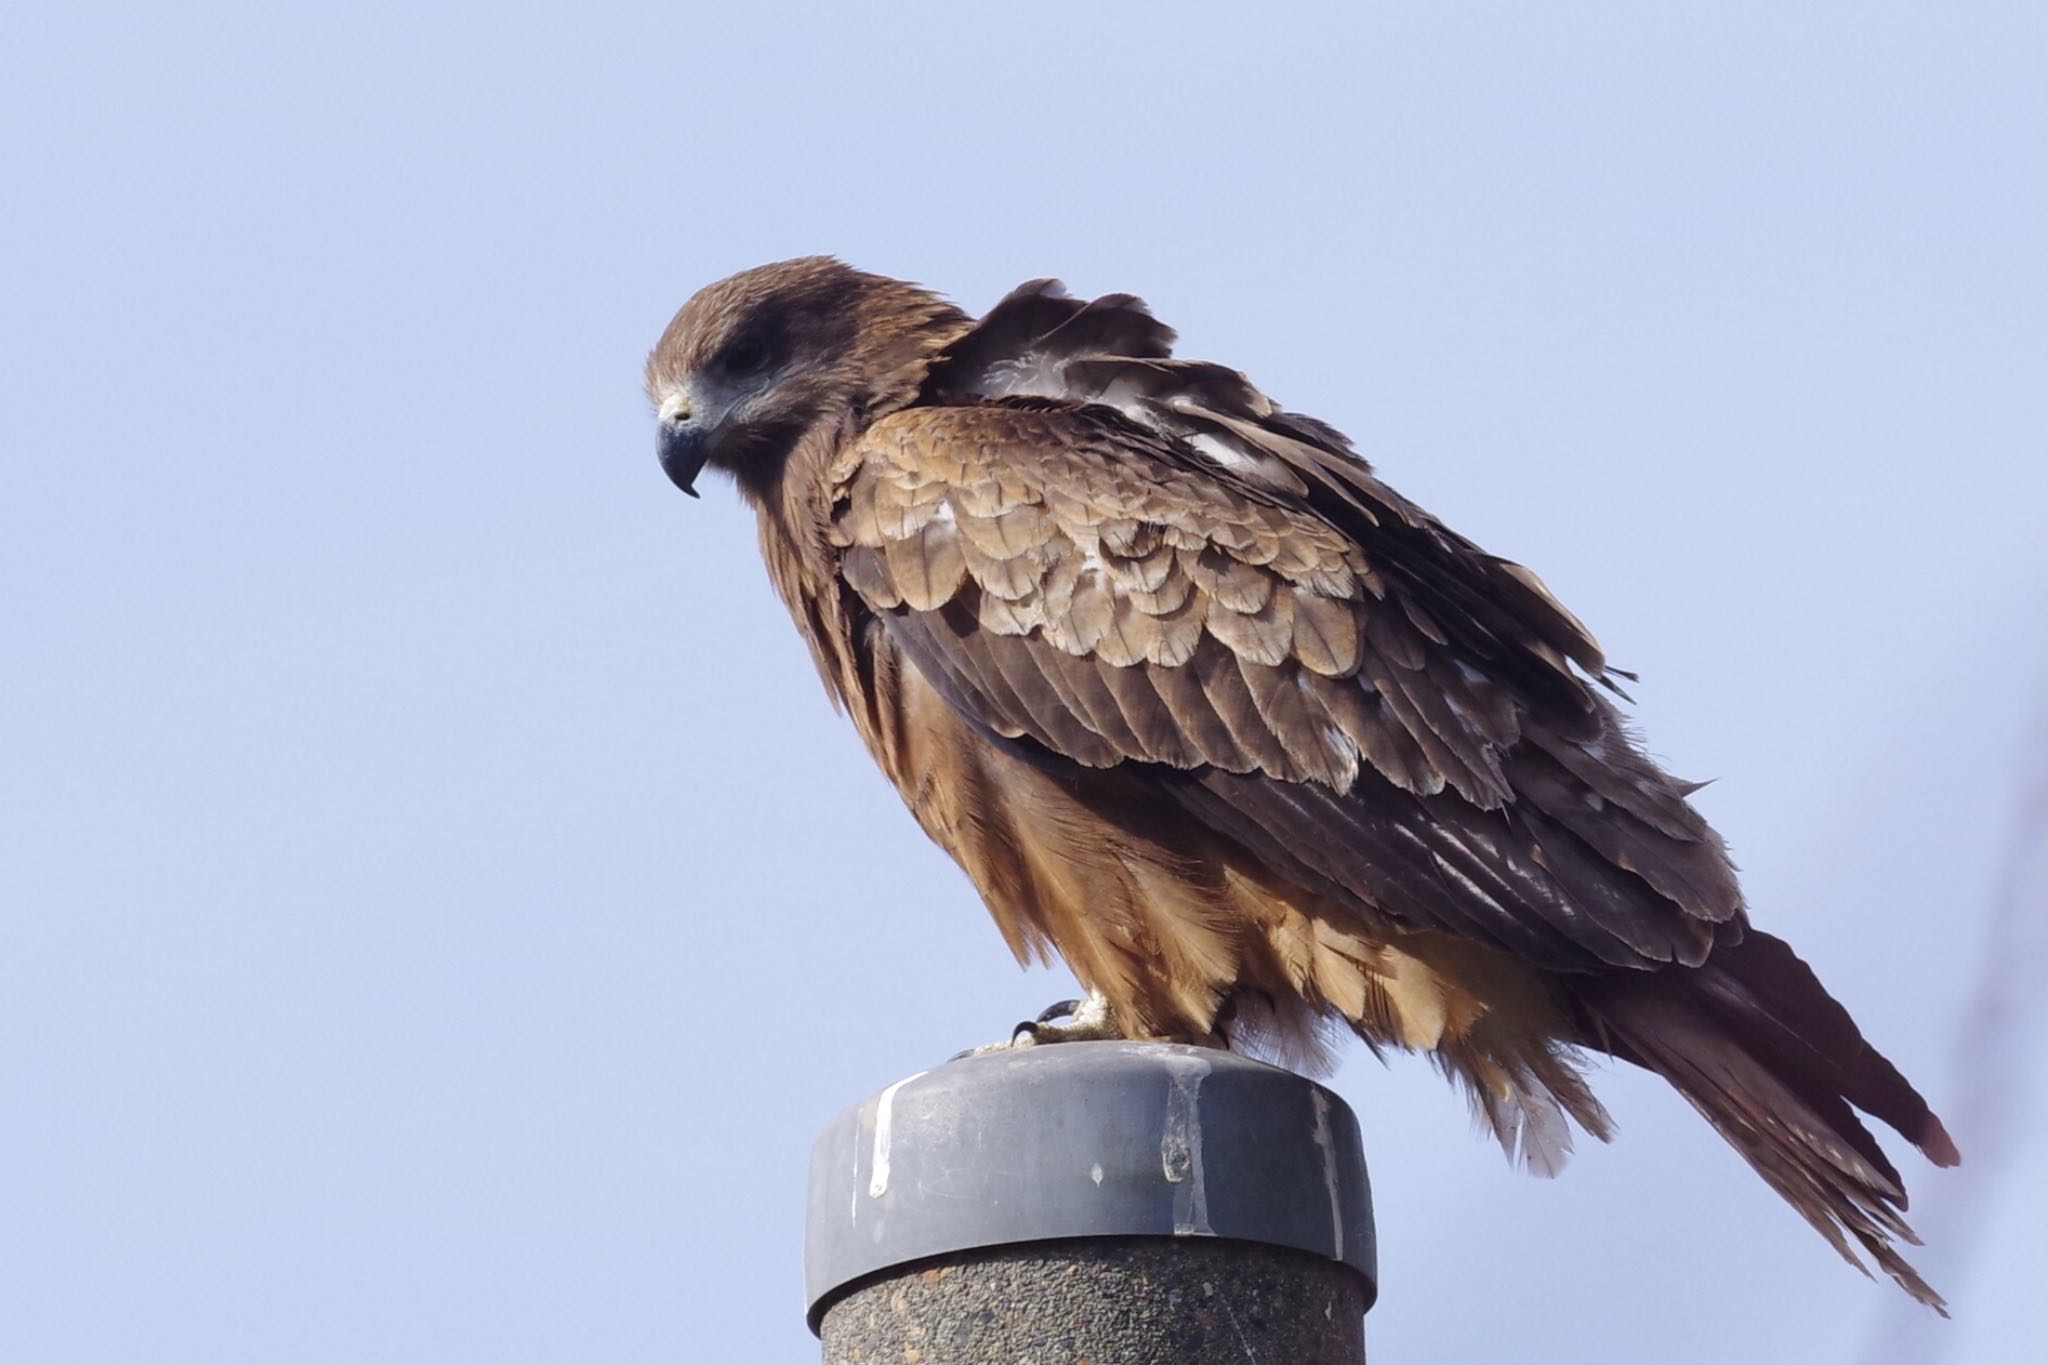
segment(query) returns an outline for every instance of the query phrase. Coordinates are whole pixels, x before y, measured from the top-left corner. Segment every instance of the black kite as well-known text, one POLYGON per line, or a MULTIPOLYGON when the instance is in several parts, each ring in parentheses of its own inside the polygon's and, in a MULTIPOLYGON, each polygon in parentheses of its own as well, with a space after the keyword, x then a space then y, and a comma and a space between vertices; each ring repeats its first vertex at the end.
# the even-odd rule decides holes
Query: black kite
POLYGON ((1093 996, 1076 1025, 1134 1037, 1241 1043, 1306 1065, 1318 1056, 1323 1022, 1338 1019, 1373 1046, 1422 1049, 1463 1086, 1510 1156, 1552 1171, 1570 1146, 1564 1115, 1603 1139, 1611 1125, 1574 1064, 1579 1050, 1608 1053, 1663 1075, 1849 1260, 1852 1239, 1919 1300, 1941 1303, 1892 1245, 1910 1238, 1900 1177, 1851 1106, 1889 1123, 1942 1166, 1958 1159, 1944 1127, 1784 942, 1751 928, 1722 841, 1632 738, 1612 701, 1613 675, 1591 635, 1526 569, 1483 552, 1386 486, 1333 428, 1277 406, 1233 369, 1171 358, 1172 334, 1128 294, 1079 302, 1047 280, 1021 286, 978 322, 927 290, 811 257, 749 271, 702 290, 670 323, 647 366, 666 472, 687 492, 705 465, 728 472, 757 512, 765 561, 831 692, 924 828, 966 870, 1019 958, 1059 953, 1093 996))

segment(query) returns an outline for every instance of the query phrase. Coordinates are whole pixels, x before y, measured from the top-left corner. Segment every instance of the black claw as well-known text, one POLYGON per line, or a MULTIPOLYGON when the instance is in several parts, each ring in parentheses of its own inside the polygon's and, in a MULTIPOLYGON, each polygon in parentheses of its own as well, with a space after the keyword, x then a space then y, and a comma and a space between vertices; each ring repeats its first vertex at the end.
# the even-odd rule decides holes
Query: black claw
MULTIPOLYGON (((1045 1041, 1049 1030, 1046 1026, 1059 1019, 1072 1017, 1080 1008, 1083 1002, 1076 999, 1066 999, 1050 1005, 1034 1019, 1021 1021, 1014 1026, 1010 1036, 1013 1044, 1020 1038, 1028 1037, 1035 1043, 1045 1041)), ((956 1054, 948 1060, 957 1061, 974 1055, 981 1049, 970 1049, 956 1054)))

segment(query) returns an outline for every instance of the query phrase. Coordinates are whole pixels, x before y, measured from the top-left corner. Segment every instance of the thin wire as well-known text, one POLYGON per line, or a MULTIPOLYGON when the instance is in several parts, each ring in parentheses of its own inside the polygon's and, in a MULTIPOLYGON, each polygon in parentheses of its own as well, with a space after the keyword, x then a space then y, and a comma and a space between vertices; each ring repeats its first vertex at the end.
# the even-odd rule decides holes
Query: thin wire
MULTIPOLYGON (((2039 1076, 2048 975, 2048 802, 2048 716, 2034 726, 2035 739, 2020 751, 2031 756, 2012 813, 1994 883, 1974 986, 1950 1045, 1954 1131, 1965 1160, 1955 1173, 1934 1187, 1940 1192, 1914 1220, 1929 1250, 1922 1258, 1930 1281, 1938 1286, 1968 1270, 1989 1228, 1999 1182, 2011 1163, 2028 1089, 2023 1079, 2039 1076)), ((1860 1357, 1864 1365, 1930 1365, 1948 1357, 1956 1336, 1954 1326, 1900 1298, 1879 1311, 1860 1357)))

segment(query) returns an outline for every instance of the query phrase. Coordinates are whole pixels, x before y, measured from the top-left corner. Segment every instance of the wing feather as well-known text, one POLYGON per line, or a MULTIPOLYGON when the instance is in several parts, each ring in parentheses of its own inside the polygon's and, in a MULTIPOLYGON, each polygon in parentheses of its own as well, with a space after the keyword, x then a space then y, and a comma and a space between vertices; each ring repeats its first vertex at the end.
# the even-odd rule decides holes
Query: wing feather
MULTIPOLYGON (((1161 360, 1118 379, 1126 399, 1178 415, 1152 428, 1106 408, 1020 396, 901 410, 872 427, 832 498, 842 579, 955 707, 987 730, 1090 768, 1153 764, 1195 818, 1349 903, 1411 924, 1441 926, 1561 969, 1700 961, 1724 929, 1739 934, 1740 900, 1722 849, 1673 782, 1642 757, 1578 667, 1602 668, 1597 647, 1529 575, 1479 553, 1362 472, 1363 465, 1235 380, 1161 360), (1194 373, 1231 412, 1204 447, 1173 435, 1206 410, 1171 389, 1194 373), (1290 484, 1255 466, 1277 460, 1296 472, 1290 484)), ((1045 385, 1042 367, 1008 374, 1011 385, 1045 385)))
POLYGON ((1240 746, 1232 730, 1212 702, 1198 671, 1191 666, 1191 659, 1170 665, 1152 665, 1144 673, 1161 701, 1167 716, 1199 757, 1197 762, 1236 772, 1250 771, 1255 761, 1240 746))

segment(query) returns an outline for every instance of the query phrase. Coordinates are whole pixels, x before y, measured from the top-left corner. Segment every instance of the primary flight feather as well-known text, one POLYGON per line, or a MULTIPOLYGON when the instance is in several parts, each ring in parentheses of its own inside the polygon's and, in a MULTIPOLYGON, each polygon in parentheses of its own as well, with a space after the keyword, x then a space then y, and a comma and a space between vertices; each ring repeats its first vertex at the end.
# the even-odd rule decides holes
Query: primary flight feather
POLYGON ((1608 695, 1618 690, 1596 642, 1527 569, 1485 553, 1392 491, 1329 425, 1279 408, 1236 370, 1172 357, 1173 334, 1128 294, 1076 301, 1049 280, 1022 285, 977 322, 927 289, 807 257, 748 271, 703 289, 675 316, 646 368, 665 471, 687 493, 706 466, 729 473, 758 515, 764 559, 827 685, 922 826, 968 873, 1019 958, 1059 954, 1099 1005, 1095 1021, 1126 1037, 1241 1044, 1312 1066, 1331 1020, 1379 1046, 1424 1050, 1461 1085, 1510 1155, 1548 1173, 1571 1147, 1565 1117, 1604 1139, 1610 1122, 1579 1076, 1578 1052, 1605 1052, 1664 1075, 1845 1258, 1859 1247, 1918 1299, 1941 1302, 1894 1248, 1911 1238, 1900 1177, 1854 1110, 1883 1119, 1943 1166, 1957 1158, 1941 1122, 1783 942, 1751 927, 1722 841, 1634 741, 1608 695))

